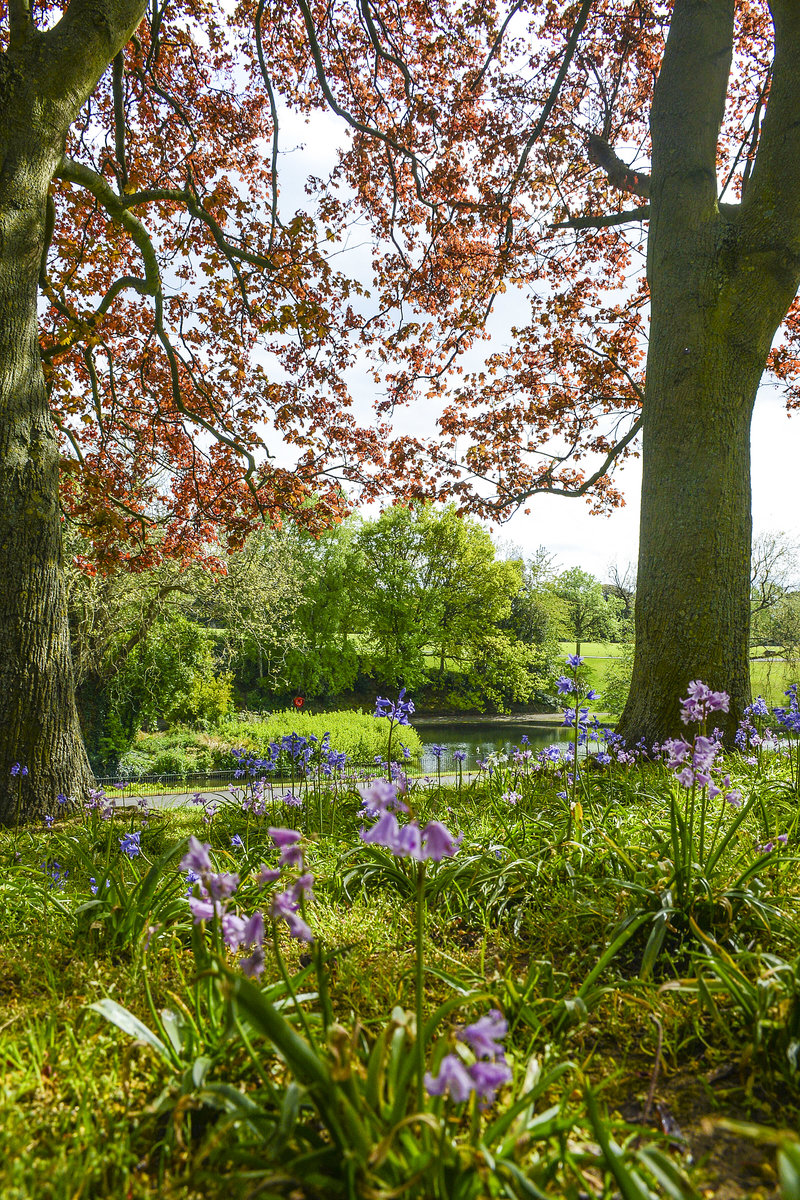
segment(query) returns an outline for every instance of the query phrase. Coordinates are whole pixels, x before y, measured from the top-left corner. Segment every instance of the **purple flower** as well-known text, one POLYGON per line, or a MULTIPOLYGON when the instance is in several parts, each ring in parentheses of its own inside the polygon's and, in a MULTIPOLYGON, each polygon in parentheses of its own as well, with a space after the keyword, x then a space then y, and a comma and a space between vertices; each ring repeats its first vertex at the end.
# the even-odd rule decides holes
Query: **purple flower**
POLYGON ((474 1089, 474 1082, 467 1069, 456 1055, 448 1054, 441 1060, 438 1077, 434 1077, 429 1073, 425 1073, 424 1082, 425 1088, 431 1095, 440 1096, 448 1093, 456 1103, 464 1103, 474 1089))
POLYGON ((697 680, 690 683, 687 690, 687 695, 681 702, 682 711, 681 718, 685 724, 694 723, 701 723, 712 711, 729 711, 729 695, 723 691, 714 692, 703 682, 697 680))
POLYGON ((215 912, 219 911, 220 907, 218 904, 213 904, 208 900, 201 897, 190 895, 188 900, 189 906, 193 916, 193 920, 195 924, 213 919, 215 912))
POLYGON ((263 973, 266 963, 264 952, 260 945, 254 945, 251 955, 241 961, 241 968, 244 974, 249 978, 257 978, 263 973))
POLYGON ((288 890, 287 891, 275 893, 272 898, 269 910, 270 916, 274 919, 284 919, 292 913, 296 912, 298 906, 298 902, 292 891, 288 890))
POLYGON ((130 858, 140 855, 141 851, 140 841, 141 835, 141 831, 129 833, 118 839, 122 853, 126 854, 130 858))
POLYGON ((381 845, 392 849, 400 832, 396 815, 385 810, 374 825, 370 829, 362 828, 360 832, 360 837, 365 843, 381 845))
POLYGON ((58 793, 56 798, 58 804, 62 806, 66 805, 69 801, 67 796, 61 793, 58 793))
POLYGON ((432 744, 429 748, 432 755, 439 761, 446 750, 445 746, 438 744, 432 744))
POLYGON ((180 866, 182 871, 194 871, 200 874, 209 873, 213 870, 209 854, 210 848, 210 843, 201 843, 193 836, 189 836, 189 848, 187 853, 181 861, 180 866))
POLYGON ((467 758, 467 752, 458 750, 453 752, 453 755, 452 755, 454 762, 461 763, 465 762, 467 758))
POLYGON ((13 764, 10 770, 11 777, 23 777, 28 776, 28 768, 25 766, 21 766, 19 762, 13 764))
POLYGON ((502 794, 501 799, 510 806, 515 806, 522 798, 522 793, 511 790, 502 794))
POLYGON ((297 868, 302 870, 303 866, 303 848, 298 844, 286 845, 282 848, 279 858, 279 864, 281 867, 286 866, 297 868))
POLYGON ((263 916, 260 911, 255 911, 247 921, 243 933, 243 944, 249 948, 255 945, 262 946, 265 932, 263 916))
POLYGON ((420 829, 416 822, 412 822, 400 828, 394 843, 390 848, 396 857, 410 857, 418 861, 423 858, 420 829))
POLYGON ((574 669, 575 669, 582 665, 584 661, 584 657, 576 653, 568 655, 566 659, 567 664, 574 669))
POLYGON ((241 849, 244 845, 242 838, 239 834, 234 834, 231 838, 231 846, 236 849, 241 849))
POLYGON ((687 756, 692 750, 691 744, 682 739, 671 739, 663 743, 662 749, 668 756, 667 764, 669 768, 674 768, 684 762, 687 756))
POLYGON ((384 812, 388 809, 392 808, 398 811, 407 811, 405 804, 398 799, 398 789, 396 784, 381 778, 376 778, 365 784, 358 785, 357 789, 362 798, 363 806, 375 813, 384 812))
POLYGON ((422 858, 439 862, 445 857, 454 857, 463 838, 463 833, 455 839, 445 825, 435 820, 427 824, 422 832, 423 841, 422 858))
POLYGON ((263 887, 270 883, 275 881, 279 878, 282 872, 278 869, 269 868, 263 863, 256 877, 258 886, 263 887))
POLYGON ((54 822, 54 818, 49 814, 45 814, 43 818, 43 822, 47 829, 52 828, 54 822))
POLYGON ((244 919, 235 914, 228 912, 223 912, 221 919, 222 937, 227 947, 232 951, 236 951, 244 941, 246 925, 244 919))
POLYGON ((285 919, 289 929, 290 936, 294 938, 308 943, 312 943, 314 939, 312 931, 303 918, 296 912, 285 914, 285 919))
POLYGON ((301 840, 302 834, 294 830, 283 828, 269 827, 268 833, 276 847, 281 848, 291 845, 301 840))
POLYGON ((288 790, 281 798, 283 803, 288 806, 295 807, 301 807, 303 803, 303 798, 288 790))
POLYGON ((298 901, 302 894, 310 898, 313 894, 312 890, 314 881, 314 876, 310 873, 304 873, 295 880, 291 890, 294 897, 298 901))
POLYGON ((557 689, 560 694, 572 693, 575 689, 575 683, 573 679, 562 675, 556 682, 557 689))
POLYGON ((414 713, 415 709, 413 701, 404 699, 407 690, 403 687, 399 693, 397 702, 393 702, 377 696, 374 716, 377 718, 384 717, 389 719, 392 724, 409 725, 409 716, 414 713))
POLYGON ((239 874, 227 873, 209 874, 204 876, 204 881, 212 898, 216 900, 226 899, 237 890, 239 883, 239 874))
POLYGON ((457 1034, 459 1040, 466 1042, 478 1058, 484 1057, 493 1059, 504 1055, 504 1049, 500 1042, 508 1034, 508 1023, 498 1010, 494 1009, 473 1024, 467 1026, 457 1034))
POLYGON ((479 1061, 472 1065, 469 1070, 479 1102, 479 1107, 483 1108, 490 1105, 494 1102, 497 1090, 512 1079, 512 1072, 504 1061, 497 1062, 479 1061))

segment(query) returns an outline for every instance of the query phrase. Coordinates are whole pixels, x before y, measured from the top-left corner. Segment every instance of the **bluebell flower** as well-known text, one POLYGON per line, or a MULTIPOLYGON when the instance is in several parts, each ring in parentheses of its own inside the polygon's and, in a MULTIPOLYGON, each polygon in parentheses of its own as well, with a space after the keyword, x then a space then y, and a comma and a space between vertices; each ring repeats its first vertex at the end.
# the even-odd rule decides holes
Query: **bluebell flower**
POLYGON ((130 858, 140 855, 141 851, 140 843, 141 831, 126 833, 123 837, 118 839, 120 846, 121 852, 125 854, 130 858))

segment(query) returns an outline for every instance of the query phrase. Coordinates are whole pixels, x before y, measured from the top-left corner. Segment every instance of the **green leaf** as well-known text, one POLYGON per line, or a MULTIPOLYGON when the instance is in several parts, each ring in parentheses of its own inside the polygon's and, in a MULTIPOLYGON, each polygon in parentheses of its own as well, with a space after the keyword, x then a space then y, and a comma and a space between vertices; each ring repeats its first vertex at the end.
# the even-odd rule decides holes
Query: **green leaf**
POLYGON ((104 998, 99 1001, 92 1003, 89 1007, 104 1017, 123 1031, 136 1039, 145 1043, 155 1050, 164 1061, 172 1065, 173 1059, 167 1047, 155 1033, 151 1030, 137 1017, 128 1010, 109 998, 104 998))
POLYGON ((800 1145, 786 1141, 779 1148, 777 1158, 778 1175, 781 1184, 783 1200, 800 1200, 800 1145))

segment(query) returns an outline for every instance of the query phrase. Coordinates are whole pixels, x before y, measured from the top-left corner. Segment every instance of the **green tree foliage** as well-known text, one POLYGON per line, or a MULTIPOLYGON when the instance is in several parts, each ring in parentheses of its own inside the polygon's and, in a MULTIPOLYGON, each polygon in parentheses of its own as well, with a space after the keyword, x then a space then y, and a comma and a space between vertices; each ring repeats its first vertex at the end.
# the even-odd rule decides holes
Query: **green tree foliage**
POLYGON ((566 611, 568 635, 576 644, 576 653, 580 653, 581 643, 589 639, 609 640, 617 636, 618 626, 619 602, 616 597, 606 595, 601 584, 594 576, 576 567, 563 572, 552 581, 552 591, 562 602, 566 611))
POLYGON ((499 625, 509 617, 513 600, 523 584, 520 562, 498 560, 490 535, 476 523, 460 518, 452 504, 443 509, 421 504, 408 507, 396 506, 385 511, 377 520, 363 523, 355 540, 361 555, 358 574, 361 632, 371 649, 370 668, 377 678, 415 688, 432 678, 441 686, 446 682, 448 660, 454 660, 469 673, 487 657, 486 646, 495 637, 512 647, 512 639, 499 634, 499 625), (429 665, 427 656, 433 654, 435 664, 429 665))
POLYGON ((138 643, 127 656, 123 666, 110 682, 108 724, 111 735, 123 738, 129 745, 140 728, 155 728, 160 721, 167 724, 205 722, 213 724, 232 709, 232 688, 230 675, 219 673, 213 633, 177 612, 164 615, 151 629, 147 638, 138 643))
POLYGON ((301 534, 298 561, 298 589, 295 601, 294 617, 297 636, 287 652, 285 663, 285 690, 313 697, 327 697, 351 690, 356 683, 360 664, 358 646, 353 636, 358 622, 359 597, 356 582, 359 553, 355 544, 355 523, 349 520, 316 539, 301 534))

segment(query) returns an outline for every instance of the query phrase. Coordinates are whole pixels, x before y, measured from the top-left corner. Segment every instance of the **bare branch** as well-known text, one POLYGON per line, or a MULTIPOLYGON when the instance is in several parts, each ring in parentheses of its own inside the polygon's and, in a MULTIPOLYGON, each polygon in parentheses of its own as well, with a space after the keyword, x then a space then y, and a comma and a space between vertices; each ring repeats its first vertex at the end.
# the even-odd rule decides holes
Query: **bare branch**
POLYGON ((646 198, 650 197, 650 176, 646 173, 636 171, 623 162, 604 139, 594 134, 589 134, 587 141, 587 150, 589 161, 603 170, 607 176, 610 183, 619 190, 646 198))
POLYGON ((558 229, 573 229, 578 230, 604 228, 650 219, 650 206, 646 205, 637 208, 616 213, 597 215, 587 215, 571 218, 566 221, 555 224, 551 228, 558 229))

